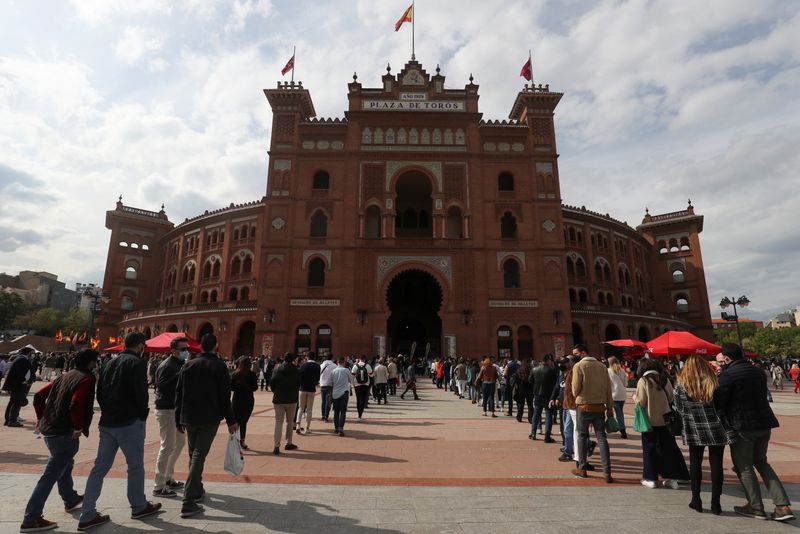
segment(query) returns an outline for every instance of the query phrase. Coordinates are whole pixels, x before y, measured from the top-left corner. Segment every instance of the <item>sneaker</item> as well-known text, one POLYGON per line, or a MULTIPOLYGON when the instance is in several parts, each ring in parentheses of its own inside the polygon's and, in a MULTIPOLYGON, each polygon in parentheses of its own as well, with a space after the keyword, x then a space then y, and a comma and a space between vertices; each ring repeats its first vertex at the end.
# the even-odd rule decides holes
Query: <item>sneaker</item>
POLYGON ((182 482, 174 480, 169 480, 166 484, 167 487, 174 490, 183 488, 185 484, 182 482))
POLYGON ((38 532, 42 531, 51 530, 58 528, 58 524, 44 519, 43 517, 40 517, 27 522, 24 522, 21 524, 19 532, 23 533, 32 532, 38 532))
POLYGON ((655 481, 644 479, 641 480, 641 485, 650 489, 654 489, 657 487, 657 483, 655 481))
POLYGON ((95 527, 106 523, 110 521, 110 517, 107 515, 102 515, 97 513, 93 519, 85 522, 80 522, 78 525, 77 530, 83 532, 95 527))
POLYGON ((9 422, 6 426, 10 427, 19 428, 23 427, 23 424, 17 421, 13 422, 9 422))
POLYGON ((177 497, 177 493, 167 487, 160 489, 154 489, 152 493, 153 497, 164 498, 172 498, 177 497))
POLYGON ((577 478, 587 478, 588 476, 586 470, 578 468, 576 468, 571 470, 571 473, 577 478))
POLYGON ((65 512, 69 513, 77 509, 81 506, 84 499, 84 495, 79 495, 74 503, 65 507, 65 512))
POLYGON ((275 447, 273 450, 273 454, 275 455, 279 455, 280 453, 280 449, 279 447, 275 447))
POLYGON ((663 487, 668 488, 675 490, 679 489, 679 485, 677 480, 673 479, 665 479, 663 482, 663 487))
POLYGON ((739 515, 750 518, 761 520, 766 520, 767 517, 764 511, 760 511, 755 509, 748 503, 743 506, 734 506, 734 512, 739 515))
POLYGON ((312 434, 312 432, 310 428, 306 428, 304 432, 304 435, 308 435, 312 434))
POLYGON ((572 456, 569 455, 565 453, 562 453, 562 454, 558 459, 559 462, 568 462, 572 461, 572 456))
POLYGON ((788 521, 796 519, 789 506, 776 506, 775 511, 771 515, 772 519, 778 521, 788 521))
POLYGON ((204 507, 201 505, 195 503, 191 503, 186 505, 182 507, 180 514, 180 518, 188 518, 200 513, 204 512, 204 507))
POLYGON ((604 479, 606 483, 610 484, 614 482, 614 480, 611 474, 610 473, 606 473, 604 476, 604 479))
POLYGON ((557 441, 551 438, 545 438, 544 441, 544 443, 554 443, 557 441))
POLYGON ((345 435, 343 431, 344 430, 339 430, 338 432, 338 436, 340 437, 344 437, 345 435))
POLYGON ((294 450, 298 449, 298 446, 292 443, 287 443, 284 448, 286 450, 294 450))
POLYGON ((148 502, 145 508, 138 512, 131 514, 131 519, 141 519, 157 513, 161 510, 163 504, 159 503, 154 503, 148 502))

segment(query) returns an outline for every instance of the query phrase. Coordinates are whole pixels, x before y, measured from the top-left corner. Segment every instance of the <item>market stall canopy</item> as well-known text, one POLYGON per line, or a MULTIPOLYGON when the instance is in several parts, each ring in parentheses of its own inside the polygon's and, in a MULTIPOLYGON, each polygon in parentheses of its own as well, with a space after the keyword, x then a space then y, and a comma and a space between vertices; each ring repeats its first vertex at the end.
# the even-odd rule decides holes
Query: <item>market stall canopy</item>
POLYGON ((602 342, 612 346, 623 348, 632 348, 634 347, 647 348, 647 343, 636 340, 630 339, 618 339, 616 340, 602 342))
MULTIPOLYGON (((189 351, 195 353, 203 352, 200 343, 183 333, 177 332, 166 332, 150 339, 145 342, 145 352, 158 353, 166 353, 170 352, 170 344, 173 339, 177 337, 186 337, 189 341, 189 351)), ((104 352, 121 352, 124 348, 124 344, 120 344, 104 349, 104 352)))
POLYGON ((704 340, 688 332, 682 331, 669 331, 650 341, 646 344, 652 355, 657 356, 667 356, 690 355, 713 356, 719 353, 721 349, 719 346, 704 340))

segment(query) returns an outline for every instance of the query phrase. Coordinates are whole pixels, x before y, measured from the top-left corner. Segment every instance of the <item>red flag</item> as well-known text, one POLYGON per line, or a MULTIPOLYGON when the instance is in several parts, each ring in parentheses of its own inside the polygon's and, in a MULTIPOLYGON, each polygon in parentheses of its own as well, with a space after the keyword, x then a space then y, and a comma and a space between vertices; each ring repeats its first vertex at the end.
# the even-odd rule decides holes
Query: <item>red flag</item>
POLYGON ((521 70, 519 75, 524 78, 528 81, 532 81, 532 62, 530 57, 523 66, 521 70))
POLYGON ((395 31, 397 32, 405 22, 413 22, 413 2, 405 11, 398 21, 396 22, 395 27, 395 31))
POLYGON ((281 70, 281 74, 284 75, 289 71, 294 69, 294 64, 295 56, 293 55, 286 64, 284 68, 281 70))

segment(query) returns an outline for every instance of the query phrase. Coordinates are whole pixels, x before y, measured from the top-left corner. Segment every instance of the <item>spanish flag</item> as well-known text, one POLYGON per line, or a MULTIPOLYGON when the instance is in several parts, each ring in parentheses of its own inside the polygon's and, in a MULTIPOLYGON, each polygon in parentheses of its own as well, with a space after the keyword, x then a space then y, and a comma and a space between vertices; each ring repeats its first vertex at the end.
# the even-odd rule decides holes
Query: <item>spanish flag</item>
POLYGON ((529 54, 529 58, 523 66, 520 72, 520 76, 524 78, 528 81, 532 81, 532 59, 529 54))
POLYGON ((58 344, 59 343, 62 341, 63 337, 62 331, 60 329, 56 332, 55 336, 55 340, 58 344))
POLYGON ((396 22, 395 27, 395 31, 397 32, 405 22, 413 22, 413 10, 414 4, 413 6, 413 2, 405 11, 398 21, 396 22))
POLYGON ((294 54, 288 61, 285 66, 281 71, 281 74, 284 75, 288 72, 294 69, 294 64, 295 58, 294 54))

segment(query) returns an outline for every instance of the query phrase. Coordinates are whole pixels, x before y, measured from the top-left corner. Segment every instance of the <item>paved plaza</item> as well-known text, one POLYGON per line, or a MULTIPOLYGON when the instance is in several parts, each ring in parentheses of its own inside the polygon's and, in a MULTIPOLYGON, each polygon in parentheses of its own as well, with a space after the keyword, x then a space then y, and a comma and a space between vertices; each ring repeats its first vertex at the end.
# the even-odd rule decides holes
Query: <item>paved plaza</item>
MULTIPOLYGON (((125 465, 121 453, 104 487, 97 509, 112 516, 112 524, 97 528, 96 532, 282 532, 303 533, 322 526, 326 533, 399 532, 483 532, 792 532, 800 523, 779 524, 735 517, 732 506, 743 502, 740 488, 726 462, 726 481, 722 501, 724 515, 698 514, 688 508, 689 490, 649 490, 640 486, 641 454, 638 435, 632 432, 628 440, 610 438, 616 483, 608 487, 596 474, 587 480, 574 479, 569 471, 573 464, 556 462, 559 445, 527 440, 529 426, 504 415, 495 419, 482 417, 477 407, 423 381, 419 401, 391 398, 388 406, 371 405, 360 424, 351 405, 344 438, 332 435, 331 426, 314 419, 310 436, 295 436, 298 451, 272 456, 272 393, 257 391, 255 413, 249 424, 245 472, 237 478, 223 473, 224 431, 222 427, 206 464, 207 512, 195 519, 179 519, 180 501, 163 499, 165 513, 143 521, 131 520, 125 494, 125 465)), ((43 442, 32 435, 33 410, 30 405, 22 411, 26 429, 3 429, 0 450, 0 533, 17 531, 26 501, 48 455, 43 442)), ((800 445, 800 398, 788 391, 776 394, 773 407, 782 424, 774 433, 769 459, 782 478, 794 502, 800 501, 800 462, 796 461, 800 445)), ((77 489, 81 493, 96 454, 96 425, 89 440, 82 440, 75 468, 77 489)), ((77 514, 65 514, 55 491, 45 510, 46 518, 60 522, 60 532, 76 532, 77 514)), ((148 477, 152 477, 158 446, 155 418, 149 420, 145 459, 148 477)), ((187 462, 179 461, 175 478, 185 478, 187 462)), ((0 406, 5 407, 8 397, 2 396, 0 406)))

